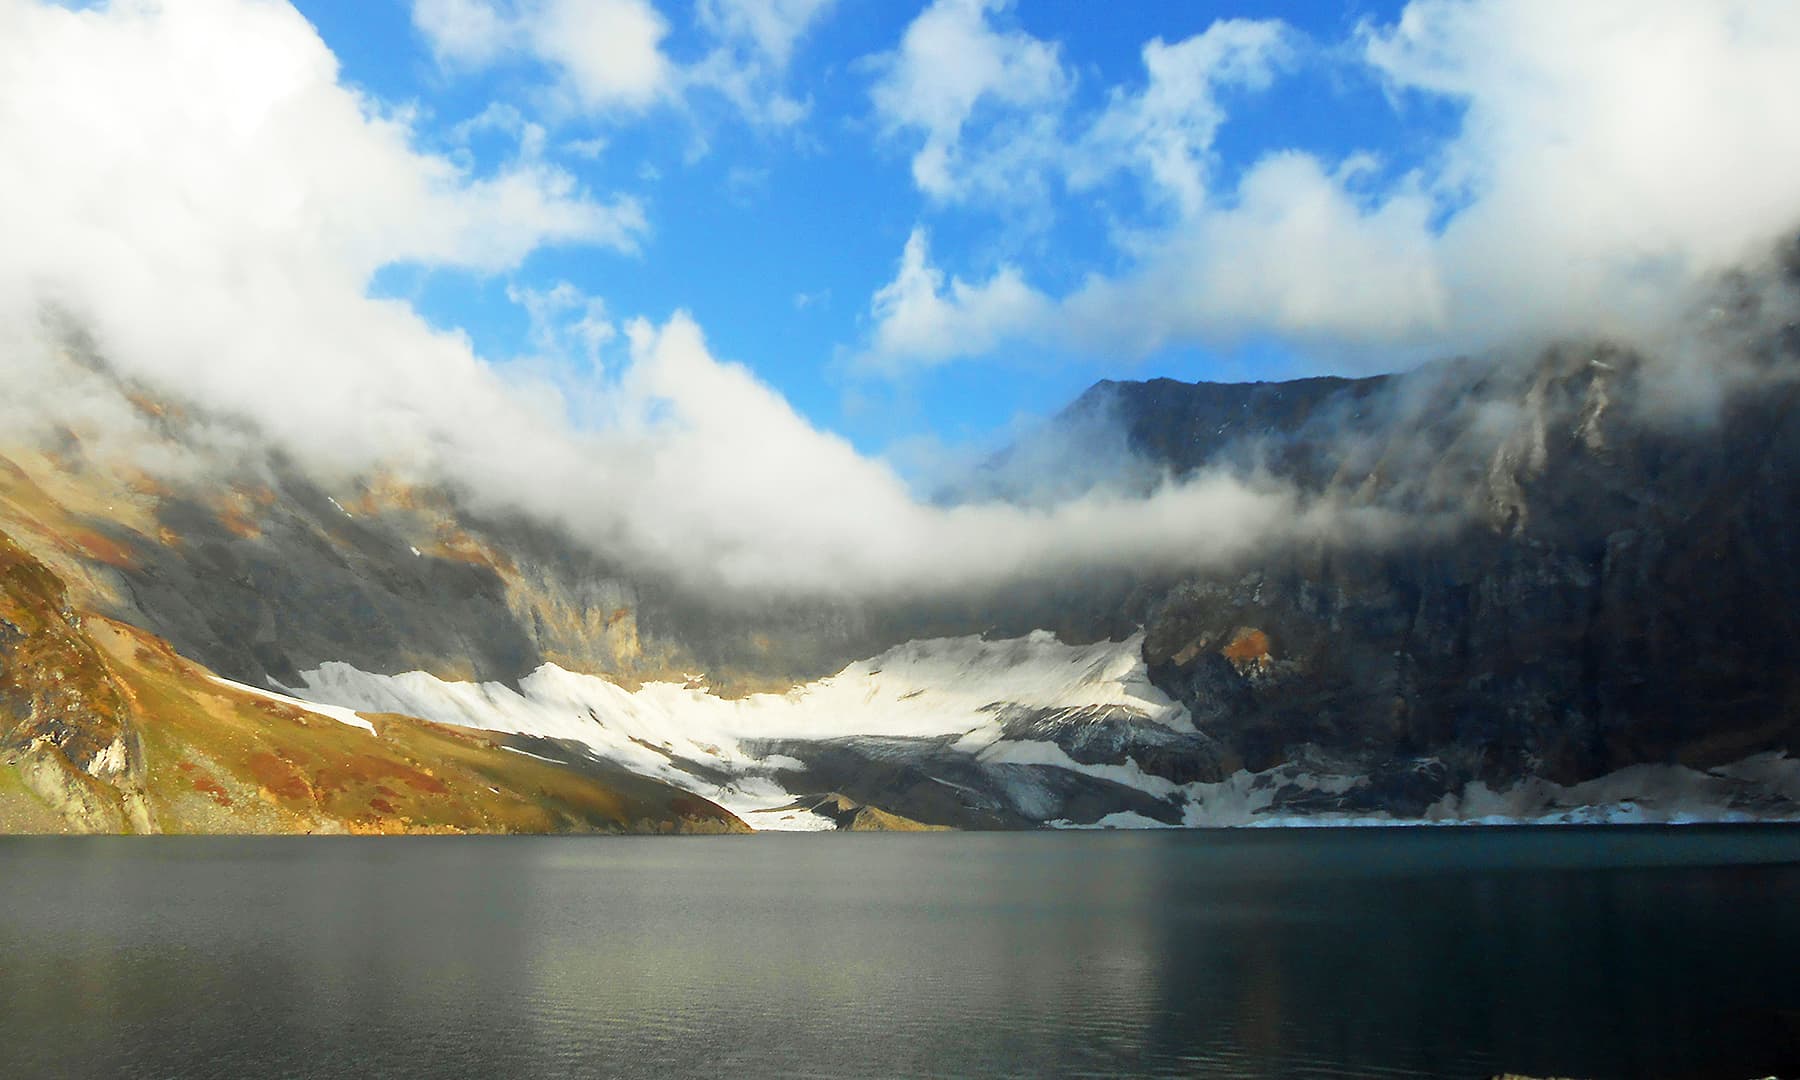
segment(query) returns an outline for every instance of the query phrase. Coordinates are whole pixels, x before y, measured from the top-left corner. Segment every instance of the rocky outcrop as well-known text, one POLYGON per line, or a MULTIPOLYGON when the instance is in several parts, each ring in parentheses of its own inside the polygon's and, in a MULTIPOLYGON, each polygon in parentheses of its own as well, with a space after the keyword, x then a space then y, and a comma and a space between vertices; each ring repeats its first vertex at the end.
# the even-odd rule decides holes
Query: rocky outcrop
POLYGON ((0 762, 16 770, 16 783, 50 810, 67 830, 85 832, 149 831, 154 822, 144 797, 145 769, 141 746, 129 720, 131 700, 86 632, 81 615, 69 606, 64 583, 0 532, 0 762))

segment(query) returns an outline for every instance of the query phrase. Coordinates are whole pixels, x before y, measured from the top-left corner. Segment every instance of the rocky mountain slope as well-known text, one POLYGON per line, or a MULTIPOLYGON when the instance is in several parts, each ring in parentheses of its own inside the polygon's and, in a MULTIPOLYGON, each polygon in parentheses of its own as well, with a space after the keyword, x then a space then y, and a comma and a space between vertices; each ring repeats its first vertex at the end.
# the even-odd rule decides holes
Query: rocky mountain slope
MULTIPOLYGON (((1100 383, 1039 438, 1097 447, 1079 482, 1143 491, 1218 472, 1288 492, 1308 526, 1230 560, 1044 575, 906 601, 712 594, 398 473, 324 477, 283 458, 242 427, 131 386, 77 339, 67 352, 87 394, 110 399, 135 432, 126 452, 105 425, 73 423, 0 449, 0 528, 12 537, 0 673, 11 828, 701 828, 984 827, 1249 824, 1325 820, 1650 820, 1800 816, 1800 540, 1800 333, 1764 312, 1732 311, 1700 370, 1601 343, 1430 365, 1404 375, 1262 384, 1100 383)), ((1026 497, 999 462, 984 497, 1026 497)))
POLYGON ((139 628, 69 607, 67 590, 57 576, 0 532, 0 832, 404 832, 743 831, 741 821, 705 801, 616 767, 575 771, 535 759, 513 742, 398 716, 367 715, 311 705, 221 679, 139 628))
MULTIPOLYGON (((1318 497, 1342 504, 1399 506, 1415 513, 1418 526, 1377 545, 1301 544, 1169 589, 1147 614, 1145 654, 1153 679, 1251 771, 1304 760, 1370 778, 1342 793, 1299 801, 1294 808, 1417 813, 1476 782, 1498 789, 1526 778, 1571 785, 1641 764, 1712 769, 1757 753, 1800 753, 1800 540, 1800 384, 1791 377, 1792 341, 1782 341, 1747 383, 1695 413, 1652 415, 1655 372, 1635 354, 1598 348, 1556 349, 1529 366, 1486 370, 1462 365, 1380 385, 1347 383, 1308 403, 1309 420, 1210 452, 1284 459, 1318 497), (1483 436, 1465 414, 1471 401, 1508 406, 1483 436)), ((1154 409, 1123 405, 1142 443, 1183 469, 1197 459, 1182 419, 1205 410, 1172 408, 1166 391, 1154 409)))

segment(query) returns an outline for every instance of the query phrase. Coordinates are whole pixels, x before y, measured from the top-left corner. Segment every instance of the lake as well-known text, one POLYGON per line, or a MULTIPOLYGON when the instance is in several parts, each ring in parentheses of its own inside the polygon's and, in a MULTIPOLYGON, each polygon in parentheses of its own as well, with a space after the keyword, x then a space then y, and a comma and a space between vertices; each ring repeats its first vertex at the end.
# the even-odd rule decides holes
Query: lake
POLYGON ((1800 981, 1800 830, 1772 826, 1579 829, 1319 829, 1170 833, 841 835, 662 838, 122 838, 0 840, 0 1073, 9 1076, 1083 1076, 1480 1077, 1499 1070, 1582 1076, 1747 1076, 1792 1066, 1800 981))

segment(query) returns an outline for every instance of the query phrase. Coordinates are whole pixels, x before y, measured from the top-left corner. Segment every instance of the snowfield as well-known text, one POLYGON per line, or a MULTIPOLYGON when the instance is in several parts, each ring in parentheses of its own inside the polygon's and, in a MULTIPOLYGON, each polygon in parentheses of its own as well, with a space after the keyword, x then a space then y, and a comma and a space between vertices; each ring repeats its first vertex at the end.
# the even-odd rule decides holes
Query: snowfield
POLYGON ((956 737, 956 750, 1001 762, 1048 765, 1091 773, 1165 797, 1176 788, 1129 765, 1079 765, 1052 743, 1002 741, 1002 710, 1009 705, 1037 709, 1113 707, 1175 731, 1194 731, 1185 709, 1151 684, 1141 657, 1142 637, 1073 647, 1040 630, 1026 637, 989 641, 976 636, 913 641, 782 694, 758 694, 739 699, 722 699, 696 683, 653 682, 631 692, 607 679, 546 664, 521 680, 517 691, 498 683, 449 682, 423 672, 379 676, 336 662, 302 674, 302 685, 286 690, 317 703, 366 712, 394 712, 463 727, 573 741, 602 758, 710 798, 760 829, 832 828, 830 820, 811 812, 767 813, 796 801, 780 778, 802 764, 782 755, 757 756, 744 748, 745 741, 826 739, 853 736, 888 738, 956 737), (733 778, 722 784, 706 777, 721 771, 733 778))
MULTIPOLYGON (((370 726, 356 712, 394 712, 457 726, 565 741, 581 746, 594 756, 711 799, 759 830, 814 830, 835 828, 830 818, 791 806, 803 795, 787 782, 806 765, 789 755, 756 751, 757 744, 854 739, 932 739, 983 767, 1052 771, 1115 784, 1179 808, 1180 825, 1188 827, 1437 824, 1528 824, 1755 820, 1755 815, 1730 806, 1751 787, 1800 801, 1800 761, 1771 753, 1704 773, 1678 766, 1640 766, 1568 788, 1533 779, 1497 793, 1478 783, 1433 805, 1418 822, 1383 815, 1283 814, 1274 805, 1278 790, 1341 794, 1362 781, 1355 775, 1311 775, 1290 765, 1258 775, 1241 771, 1216 783, 1178 784, 1142 770, 1135 760, 1114 764, 1078 762, 1056 741, 1005 737, 1006 717, 1029 709, 1056 719, 1100 715, 1168 732, 1194 733, 1189 713, 1150 683, 1141 655, 1142 636, 1076 647, 1039 630, 1026 637, 1000 640, 966 637, 912 641, 785 693, 718 698, 695 677, 686 683, 654 682, 631 691, 607 679, 546 664, 520 681, 518 691, 498 683, 449 682, 421 672, 381 676, 335 662, 302 674, 301 686, 279 688, 344 723, 370 726)), ((1162 828, 1166 823, 1124 808, 1084 824, 1033 812, 1014 795, 1019 810, 1051 827, 1162 828)), ((999 790, 1019 792, 1020 784, 997 783, 999 790)))

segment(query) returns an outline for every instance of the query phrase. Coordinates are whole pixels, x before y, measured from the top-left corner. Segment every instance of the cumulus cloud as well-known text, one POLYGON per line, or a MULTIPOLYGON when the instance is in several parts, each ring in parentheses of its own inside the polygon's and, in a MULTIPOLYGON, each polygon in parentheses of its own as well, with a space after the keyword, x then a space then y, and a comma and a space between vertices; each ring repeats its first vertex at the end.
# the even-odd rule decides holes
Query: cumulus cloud
POLYGON ((656 9, 644 0, 553 0, 534 10, 527 26, 536 54, 564 71, 583 104, 593 110, 616 105, 641 106, 656 100, 666 89, 671 79, 670 63, 660 48, 669 26, 656 9))
POLYGON ((1428 225, 1434 203, 1422 193, 1401 188, 1371 208, 1347 191, 1345 169, 1329 174, 1315 156, 1293 151, 1264 157, 1242 177, 1234 204, 1197 213, 1150 248, 1132 273, 1116 279, 1096 274, 1056 304, 1041 297, 1041 309, 1055 312, 1035 329, 1057 325, 1066 338, 1092 350, 1121 349, 1141 354, 1175 342, 1218 340, 1268 330, 1305 345, 1440 342, 1448 303, 1428 225))
POLYGON ((415 0, 412 10, 413 21, 440 60, 455 65, 478 67, 491 63, 519 43, 519 29, 514 20, 488 0, 415 0))
MULTIPOLYGON (((0 115, 11 149, 0 164, 0 180, 8 193, 10 269, 19 274, 28 255, 65 265, 69 277, 111 255, 117 274, 144 273, 164 261, 230 278, 231 267, 278 239, 301 248, 288 271, 302 273, 323 262, 360 280, 385 263, 401 261, 496 270, 544 243, 583 242, 630 250, 645 230, 641 209, 628 199, 596 200, 559 170, 528 162, 480 177, 412 148, 407 123, 337 83, 336 61, 305 22, 287 7, 206 0, 163 8, 130 3, 103 10, 70 11, 8 0, 0 115)), ((54 280, 60 274, 39 264, 34 270, 54 280)))
POLYGON ((532 319, 534 349, 622 356, 620 365, 580 386, 485 362, 461 333, 436 331, 405 303, 368 296, 370 275, 394 261, 503 270, 542 244, 577 242, 628 249, 643 227, 631 206, 598 201, 540 164, 480 177, 414 147, 407 123, 341 85, 332 55, 292 9, 258 0, 195 0, 169 5, 128 3, 76 10, 25 0, 0 0, 7 33, 0 46, 0 194, 0 349, 7 421, 62 422, 118 439, 131 429, 133 412, 96 372, 56 360, 59 338, 43 312, 64 311, 111 367, 134 382, 232 421, 207 431, 220 469, 255 456, 225 451, 231 440, 278 449, 330 488, 377 469, 451 486, 479 506, 550 520, 627 565, 658 568, 698 584, 850 594, 965 586, 1070 567, 1206 563, 1314 524, 1289 491, 1211 476, 1142 499, 1098 489, 1031 509, 996 501, 942 508, 919 501, 893 469, 809 423, 747 367, 717 359, 689 316, 617 324, 601 301, 567 285, 513 291, 532 319))
POLYGON ((1296 38, 1280 21, 1221 20, 1199 34, 1173 44, 1154 38, 1141 51, 1147 79, 1141 89, 1113 88, 1104 107, 1090 116, 1068 116, 1078 78, 1062 59, 1060 47, 1018 29, 998 27, 1011 7, 1009 0, 937 0, 910 24, 896 50, 874 58, 880 74, 869 92, 875 113, 890 137, 921 140, 911 165, 918 190, 940 202, 961 203, 1046 197, 1057 182, 1077 192, 1090 190, 1120 171, 1139 171, 1179 212, 1191 212, 1203 204, 1211 143, 1226 115, 1216 96, 1226 87, 1264 88, 1296 54, 1296 38))
POLYGON ((952 202, 978 195, 992 198, 1016 191, 1055 140, 1046 111, 1066 100, 1073 78, 1065 69, 1057 47, 1020 31, 994 28, 989 17, 1006 12, 1011 0, 937 0, 909 25, 896 52, 875 58, 880 74, 870 93, 877 114, 890 135, 910 133, 924 137, 912 160, 912 175, 921 192, 952 202), (992 108, 980 147, 965 146, 966 128, 979 109, 992 108))
POLYGON ((1776 233, 1800 221, 1800 8, 1766 0, 1584 4, 1573 8, 1546 3, 1465 5, 1430 1, 1411 4, 1395 27, 1366 31, 1367 56, 1401 93, 1446 95, 1467 104, 1462 130, 1446 148, 1434 192, 1443 203, 1467 202, 1453 214, 1436 242, 1452 298, 1451 325, 1488 336, 1519 320, 1564 331, 1602 319, 1630 330, 1689 283, 1755 255, 1776 233))
POLYGON ((563 86, 583 110, 640 109, 664 97, 672 88, 674 69, 661 47, 670 27, 648 0, 521 0, 517 4, 495 0, 413 0, 413 21, 440 61, 453 68, 480 69, 516 55, 534 59, 557 71, 563 86))
POLYGON ((3 0, 7 36, 0 38, 0 131, 10 151, 0 159, 0 202, 8 241, 0 251, 0 301, 10 322, 32 325, 47 304, 81 319, 120 368, 173 392, 201 392, 215 406, 257 417, 282 436, 361 457, 384 445, 401 453, 434 424, 478 424, 498 385, 457 336, 434 333, 402 303, 369 300, 365 288, 377 268, 396 263, 501 271, 542 245, 576 243, 631 251, 645 230, 641 210, 629 200, 595 198, 559 169, 527 161, 479 176, 414 148, 407 122, 339 84, 335 59, 304 20, 286 6, 233 0, 199 0, 168 6, 130 3, 81 10, 3 0))
POLYGON ((876 322, 875 339, 868 357, 877 364, 897 356, 924 362, 942 361, 972 352, 985 352, 1006 338, 1036 328, 1050 310, 1050 303, 1024 283, 1021 273, 1015 267, 1003 266, 985 282, 973 283, 947 277, 930 262, 928 237, 923 229, 914 229, 905 246, 895 279, 875 294, 871 307, 876 322))
MULTIPOLYGON (((1250 332, 1278 334, 1337 363, 1525 343, 1571 333, 1651 338, 1698 284, 1759 253, 1780 232, 1800 224, 1800 26, 1800 8, 1766 0, 1557 3, 1414 0, 1393 26, 1365 25, 1354 44, 1401 108, 1415 96, 1462 107, 1462 121, 1425 169, 1382 181, 1365 154, 1334 160, 1301 147, 1273 147, 1224 191, 1210 177, 1206 162, 1224 116, 1214 92, 1219 85, 1263 86, 1296 58, 1278 27, 1221 23, 1175 47, 1153 42, 1144 49, 1145 81, 1140 92, 1115 91, 1099 117, 1064 120, 1088 164, 1065 173, 1075 188, 1124 171, 1141 175, 1148 194, 1177 212, 1132 231, 1124 269, 1096 273, 1061 296, 1043 294, 1018 277, 1013 308, 1039 311, 1034 323, 1009 322, 1000 333, 1027 340, 1107 352, 1145 352, 1170 343, 1219 343, 1250 332)), ((900 335, 884 325, 899 309, 876 305, 872 347, 888 369, 947 359, 932 343, 962 339, 956 355, 979 355, 995 337, 956 333, 963 322, 991 322, 952 293, 930 311, 937 328, 912 321, 900 335)), ((943 271, 911 267, 915 279, 943 271)))

